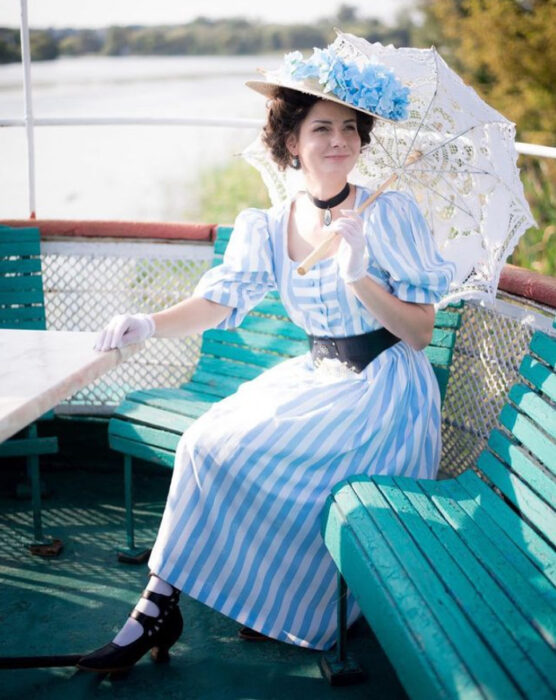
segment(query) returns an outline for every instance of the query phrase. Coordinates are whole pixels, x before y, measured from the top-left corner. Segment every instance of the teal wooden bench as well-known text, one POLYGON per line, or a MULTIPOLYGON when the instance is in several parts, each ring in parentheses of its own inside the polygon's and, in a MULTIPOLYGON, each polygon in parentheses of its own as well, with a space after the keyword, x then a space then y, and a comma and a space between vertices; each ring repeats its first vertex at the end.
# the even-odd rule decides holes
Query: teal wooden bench
MULTIPOLYGON (((38 228, 13 228, 0 225, 0 328, 7 329, 36 330, 46 330, 46 324, 40 252, 40 233, 38 228)), ((56 553, 57 546, 50 542, 45 542, 42 529, 39 456, 58 452, 58 443, 55 437, 39 437, 36 422, 20 433, 0 445, 0 458, 26 457, 28 477, 30 481, 33 516, 34 541, 31 545, 31 551, 38 554, 49 555, 56 553)), ((51 417, 51 413, 42 418, 51 417)))
POLYGON ((411 698, 536 698, 556 698, 556 480, 556 337, 536 331, 519 369, 521 379, 510 390, 508 400, 476 465, 455 478, 437 481, 380 476, 349 478, 335 486, 322 512, 322 537, 338 568, 338 639, 334 652, 321 656, 321 668, 333 685, 360 679, 356 662, 346 653, 346 586, 350 589, 411 698))
MULTIPOLYGON (((190 381, 177 388, 163 388, 130 392, 116 410, 109 424, 109 443, 112 448, 124 454, 127 548, 118 555, 121 561, 140 563, 148 558, 148 550, 141 550, 135 546, 132 500, 132 458, 140 458, 168 467, 173 467, 175 450, 182 433, 214 403, 231 394, 245 381, 253 379, 266 369, 309 350, 307 335, 289 319, 277 293, 271 293, 245 318, 238 330, 208 330, 203 334, 200 358, 190 381)), ((461 313, 455 309, 437 312, 433 340, 426 352, 434 367, 443 397, 446 391, 456 332, 461 320, 461 313)), ((218 227, 212 265, 220 264, 232 230, 230 227, 218 227)))

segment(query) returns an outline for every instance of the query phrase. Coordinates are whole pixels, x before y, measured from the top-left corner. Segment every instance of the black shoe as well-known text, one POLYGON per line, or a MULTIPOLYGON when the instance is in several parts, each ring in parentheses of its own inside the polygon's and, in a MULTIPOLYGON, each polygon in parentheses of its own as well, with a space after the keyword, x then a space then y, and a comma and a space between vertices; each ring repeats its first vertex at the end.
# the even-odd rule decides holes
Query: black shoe
POLYGON ((148 616, 134 609, 129 616, 140 622, 143 628, 143 634, 135 641, 123 647, 112 642, 78 660, 77 667, 82 670, 103 673, 113 673, 125 671, 132 667, 149 650, 154 661, 160 662, 169 661, 169 649, 180 637, 183 627, 183 621, 178 604, 179 590, 175 588, 170 596, 164 595, 147 590, 144 591, 142 597, 150 600, 158 606, 160 614, 156 617, 148 616))

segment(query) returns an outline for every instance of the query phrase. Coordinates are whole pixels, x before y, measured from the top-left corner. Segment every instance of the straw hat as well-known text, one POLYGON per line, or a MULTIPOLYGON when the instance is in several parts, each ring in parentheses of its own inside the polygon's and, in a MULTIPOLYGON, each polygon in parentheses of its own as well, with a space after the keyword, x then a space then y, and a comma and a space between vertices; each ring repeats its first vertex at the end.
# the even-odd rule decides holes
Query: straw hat
POLYGON ((259 69, 265 80, 246 80, 246 86, 269 98, 274 98, 279 87, 284 87, 338 103, 379 119, 394 123, 404 120, 407 116, 407 107, 409 103, 409 88, 403 86, 391 70, 382 64, 370 63, 361 67, 356 62, 346 61, 335 52, 331 46, 326 49, 314 49, 312 56, 305 61, 299 51, 286 54, 282 66, 273 72, 259 69))

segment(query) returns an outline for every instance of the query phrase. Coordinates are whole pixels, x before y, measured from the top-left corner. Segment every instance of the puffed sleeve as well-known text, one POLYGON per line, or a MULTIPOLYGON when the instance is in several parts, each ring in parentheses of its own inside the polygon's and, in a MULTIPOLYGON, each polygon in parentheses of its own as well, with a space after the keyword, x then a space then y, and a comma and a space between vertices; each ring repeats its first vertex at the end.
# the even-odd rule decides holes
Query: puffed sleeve
POLYGON ((231 307, 231 314, 215 327, 221 329, 234 328, 239 325, 250 310, 271 290, 276 288, 273 260, 267 220, 264 210, 250 208, 243 211, 237 216, 224 256, 223 263, 208 270, 202 277, 193 292, 193 296, 200 297, 231 307))
POLYGON ((429 227, 413 197, 405 192, 387 191, 378 197, 377 201, 370 208, 366 230, 370 255, 369 272, 371 276, 377 265, 387 274, 387 280, 395 295, 401 300, 416 303, 437 304, 447 292, 456 272, 456 265, 440 255, 429 227))

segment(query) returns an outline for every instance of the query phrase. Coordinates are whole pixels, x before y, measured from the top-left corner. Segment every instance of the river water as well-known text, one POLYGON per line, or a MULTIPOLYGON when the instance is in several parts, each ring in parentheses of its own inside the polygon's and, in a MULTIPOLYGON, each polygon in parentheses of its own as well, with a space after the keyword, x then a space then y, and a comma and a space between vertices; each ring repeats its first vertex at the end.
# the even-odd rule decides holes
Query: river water
MULTIPOLYGON (((191 220, 198 194, 199 173, 230 160, 256 137, 257 129, 195 126, 69 126, 71 127, 35 127, 36 171, 36 209, 38 218, 116 219, 168 221, 191 220)), ((34 117, 137 117, 264 118, 264 98, 243 85, 245 80, 256 77, 257 66, 275 68, 280 60, 277 56, 204 57, 76 57, 32 64, 34 117)), ((0 218, 29 216, 25 131, 23 127, 0 128, 0 218)), ((24 112, 21 64, 0 65, 0 118, 20 118, 24 112)))

